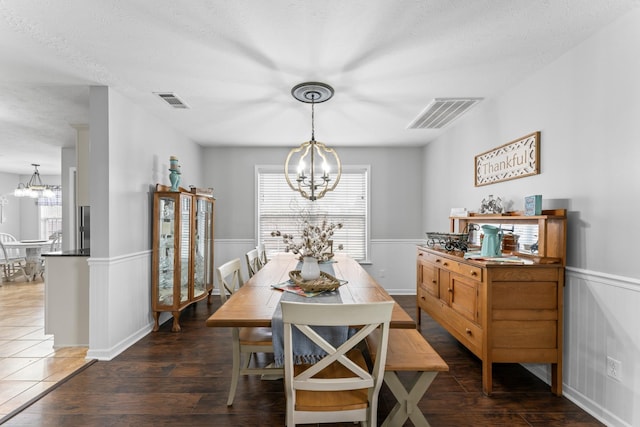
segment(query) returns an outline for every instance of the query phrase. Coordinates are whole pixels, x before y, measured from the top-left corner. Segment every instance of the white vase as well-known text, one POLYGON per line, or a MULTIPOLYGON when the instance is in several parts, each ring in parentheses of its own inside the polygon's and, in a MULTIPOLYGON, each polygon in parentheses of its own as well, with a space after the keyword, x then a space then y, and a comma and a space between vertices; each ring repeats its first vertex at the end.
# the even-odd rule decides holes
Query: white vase
POLYGON ((318 264, 318 260, 314 257, 303 257, 303 260, 301 272, 301 276, 303 280, 312 280, 316 279, 320 277, 320 269, 318 264))

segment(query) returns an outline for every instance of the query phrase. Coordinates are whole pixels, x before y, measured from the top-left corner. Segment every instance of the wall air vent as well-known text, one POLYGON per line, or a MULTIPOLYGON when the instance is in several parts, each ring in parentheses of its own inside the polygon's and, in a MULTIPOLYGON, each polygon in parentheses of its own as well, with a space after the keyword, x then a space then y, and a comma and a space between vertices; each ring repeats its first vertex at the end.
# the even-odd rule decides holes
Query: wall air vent
POLYGON ((154 92, 154 94, 158 96, 172 107, 178 109, 186 109, 191 108, 187 104, 180 99, 175 93, 167 92, 154 92))
POLYGON ((407 127, 410 129, 439 129, 444 127, 462 115, 484 98, 435 98, 429 104, 407 127))

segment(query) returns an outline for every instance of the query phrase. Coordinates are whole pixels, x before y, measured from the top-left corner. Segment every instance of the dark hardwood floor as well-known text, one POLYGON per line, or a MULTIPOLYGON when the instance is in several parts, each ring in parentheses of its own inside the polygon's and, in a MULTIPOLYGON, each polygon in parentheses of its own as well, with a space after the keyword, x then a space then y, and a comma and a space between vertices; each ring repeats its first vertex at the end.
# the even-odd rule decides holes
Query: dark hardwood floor
MULTIPOLYGON (((7 426, 283 426, 285 405, 281 380, 263 381, 258 377, 241 377, 233 407, 227 407, 226 402, 230 379, 231 354, 229 329, 205 328, 204 321, 220 304, 214 297, 214 304, 208 307, 204 301, 186 309, 181 316, 182 333, 171 333, 171 321, 165 323, 157 333, 151 333, 112 361, 95 363, 70 378, 18 414, 6 421, 7 426)), ((419 405, 432 426, 602 426, 599 422, 565 398, 554 396, 548 386, 517 364, 501 364, 494 367, 494 392, 490 398, 481 393, 481 368, 479 360, 426 315, 422 314, 422 333, 450 366, 450 372, 439 374, 419 405)), ((383 385, 379 408, 380 424, 395 403, 390 391, 383 385)), ((399 296, 395 299, 411 314, 415 316, 415 296, 399 296)))

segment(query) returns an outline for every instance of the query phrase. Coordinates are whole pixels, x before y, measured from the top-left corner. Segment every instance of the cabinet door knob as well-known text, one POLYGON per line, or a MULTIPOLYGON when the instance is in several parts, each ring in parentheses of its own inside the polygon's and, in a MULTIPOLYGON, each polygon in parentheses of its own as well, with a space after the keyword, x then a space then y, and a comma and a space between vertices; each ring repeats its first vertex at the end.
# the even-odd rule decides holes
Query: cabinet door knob
POLYGON ((449 265, 447 264, 449 263, 445 262, 443 264, 445 267, 449 265))
POLYGON ((471 271, 470 274, 472 276, 477 276, 477 272, 475 271, 471 271))
POLYGON ((454 289, 450 288, 449 287, 448 292, 452 293, 454 291, 452 290, 454 289))
POLYGON ((441 260, 440 259, 436 259, 435 262, 437 263, 441 263, 441 260))
POLYGON ((472 335, 472 331, 468 328, 466 328, 465 331, 467 335, 472 335))

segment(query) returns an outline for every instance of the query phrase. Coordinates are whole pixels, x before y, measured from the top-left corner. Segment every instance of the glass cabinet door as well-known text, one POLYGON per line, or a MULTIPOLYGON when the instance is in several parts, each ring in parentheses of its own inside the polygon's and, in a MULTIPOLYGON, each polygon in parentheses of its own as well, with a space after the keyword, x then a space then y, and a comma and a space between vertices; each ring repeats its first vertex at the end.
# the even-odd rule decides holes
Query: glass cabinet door
POLYGON ((196 198, 195 226, 194 272, 194 297, 198 297, 212 288, 213 282, 213 252, 213 205, 211 201, 206 199, 196 198))
POLYGON ((179 263, 180 267, 180 274, 179 278, 180 282, 180 302, 181 304, 189 300, 190 250, 191 252, 191 221, 190 223, 192 204, 192 197, 185 195, 180 198, 181 207, 180 226, 179 263))
POLYGON ((158 278, 157 289, 157 304, 169 306, 173 306, 174 271, 175 265, 174 261, 175 251, 175 244, 174 239, 176 220, 176 208, 174 198, 166 197, 160 197, 158 201, 157 223, 158 237, 158 270, 156 273, 158 278))

